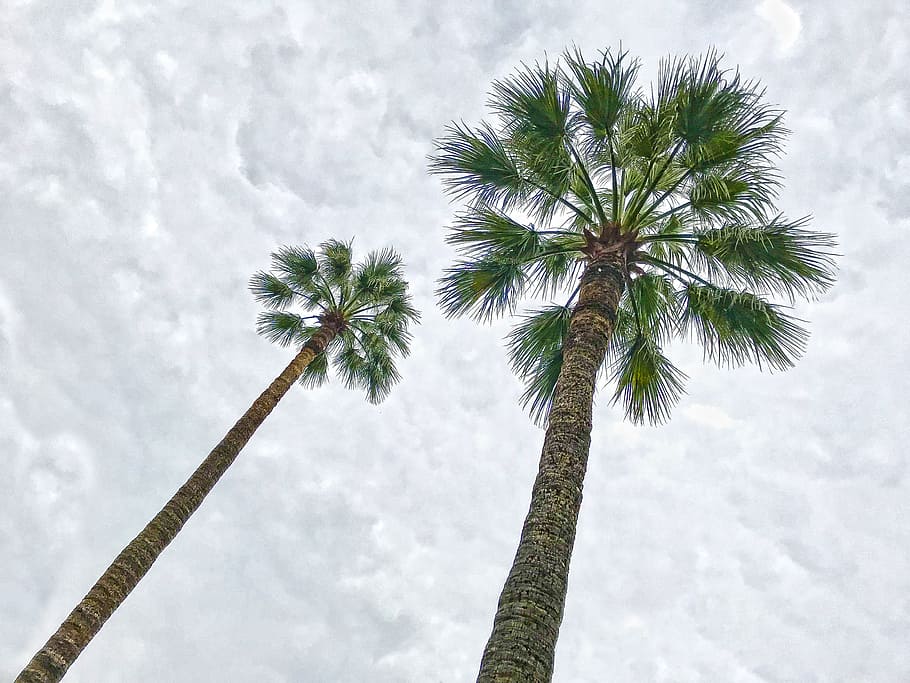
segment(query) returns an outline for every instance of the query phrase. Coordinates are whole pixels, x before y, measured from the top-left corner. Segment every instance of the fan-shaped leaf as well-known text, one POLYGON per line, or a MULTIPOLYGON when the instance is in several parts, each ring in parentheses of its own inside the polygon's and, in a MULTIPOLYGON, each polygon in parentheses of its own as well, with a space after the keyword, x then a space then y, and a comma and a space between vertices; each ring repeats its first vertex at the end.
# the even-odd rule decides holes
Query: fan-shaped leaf
POLYGON ((462 315, 469 312, 477 320, 488 321, 494 316, 513 309, 517 298, 525 287, 525 276, 520 265, 508 261, 492 259, 484 259, 475 261, 460 261, 453 267, 446 270, 437 292, 440 301, 440 305, 448 316, 462 315))
POLYGON ((626 339, 614 337, 614 343, 617 347, 613 354, 612 379, 616 386, 613 403, 622 402, 627 418, 634 423, 648 422, 652 424, 662 423, 669 418, 672 408, 678 401, 683 392, 686 375, 667 359, 654 339, 643 334, 638 334, 626 339))
POLYGON ((264 311, 257 317, 257 332, 273 342, 286 346, 294 344, 301 345, 307 341, 319 327, 307 325, 304 319, 298 315, 283 311, 264 311))
POLYGON ((323 352, 315 356, 310 362, 304 370, 299 379, 300 384, 308 389, 314 389, 319 387, 326 383, 328 379, 328 358, 327 353, 323 352))
POLYGON ((780 370, 791 367, 804 350, 808 335, 795 319, 782 312, 782 307, 766 302, 754 294, 713 286, 690 284, 683 291, 684 309, 681 323, 684 330, 695 336, 704 348, 706 357, 721 365, 737 366, 751 361, 762 367, 763 363, 780 370))
POLYGON ((835 267, 832 250, 835 246, 834 235, 803 229, 809 220, 804 218, 789 222, 779 215, 765 225, 728 225, 700 232, 695 247, 705 266, 714 277, 729 276, 733 281, 764 291, 784 294, 793 300, 796 295, 807 297, 827 290, 834 283, 835 267))
POLYGON ((293 288, 271 273, 260 271, 251 276, 249 287, 258 302, 274 310, 281 310, 293 302, 295 294, 293 288))

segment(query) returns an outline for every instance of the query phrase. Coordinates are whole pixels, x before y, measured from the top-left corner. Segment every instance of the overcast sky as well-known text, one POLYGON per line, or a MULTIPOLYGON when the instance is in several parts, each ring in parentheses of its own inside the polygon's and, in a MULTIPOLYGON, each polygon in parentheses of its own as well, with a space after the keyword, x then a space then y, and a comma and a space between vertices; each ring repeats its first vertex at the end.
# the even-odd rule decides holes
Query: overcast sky
POLYGON ((694 346, 674 346, 673 358, 690 375, 689 390, 667 427, 632 427, 601 393, 556 670, 556 682, 900 682, 910 680, 910 501, 907 332, 910 205, 910 11, 893 2, 700 1, 426 2, 0 0, 0 680, 13 679, 123 546, 140 530, 292 355, 255 335, 256 307, 246 282, 278 246, 354 237, 357 252, 391 244, 401 251, 423 319, 393 396, 378 408, 340 386, 291 390, 174 543, 70 670, 71 683, 229 681, 452 682, 473 680, 527 506, 543 435, 517 405, 521 387, 508 369, 502 338, 508 326, 444 320, 433 303, 434 281, 453 257, 443 232, 455 209, 425 170, 432 140, 450 119, 478 120, 491 80, 576 42, 587 54, 621 44, 643 60, 642 82, 648 84, 661 56, 718 47, 743 74, 767 84, 768 98, 790 112, 781 209, 840 236, 840 277, 831 293, 796 312, 811 323, 812 339, 798 368, 781 375, 706 367, 694 346))

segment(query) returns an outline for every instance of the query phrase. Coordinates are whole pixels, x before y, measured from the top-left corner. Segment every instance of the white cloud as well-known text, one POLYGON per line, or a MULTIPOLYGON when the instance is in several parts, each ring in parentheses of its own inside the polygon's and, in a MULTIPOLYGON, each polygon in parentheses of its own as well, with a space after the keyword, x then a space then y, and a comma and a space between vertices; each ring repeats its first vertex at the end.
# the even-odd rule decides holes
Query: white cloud
POLYGON ((792 48, 798 39, 801 29, 801 21, 799 13, 783 0, 762 0, 755 9, 756 14, 766 22, 774 33, 780 52, 786 52, 792 48))

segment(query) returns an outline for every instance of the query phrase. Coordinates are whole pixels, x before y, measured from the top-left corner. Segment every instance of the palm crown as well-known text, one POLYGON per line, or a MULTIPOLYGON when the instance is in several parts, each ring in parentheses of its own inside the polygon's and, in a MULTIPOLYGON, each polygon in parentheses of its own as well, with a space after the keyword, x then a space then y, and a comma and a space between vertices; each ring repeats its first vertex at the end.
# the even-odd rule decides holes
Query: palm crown
POLYGON ((563 54, 563 64, 525 66, 511 77, 494 83, 489 103, 495 124, 452 124, 437 142, 430 171, 442 175, 449 194, 468 203, 447 236, 463 257, 444 273, 437 293, 448 316, 468 314, 482 320, 513 312, 523 295, 552 298, 565 291, 564 301, 527 312, 507 338, 512 367, 527 385, 522 400, 538 421, 546 416, 562 364, 562 354, 582 267, 610 251, 621 258, 625 287, 616 316, 608 367, 618 400, 632 421, 663 422, 682 392, 685 375, 663 354, 662 347, 674 336, 693 337, 703 345, 706 357, 724 366, 752 362, 778 369, 789 367, 804 349, 807 333, 784 307, 769 297, 812 297, 830 287, 834 279, 833 236, 808 230, 807 219, 788 220, 772 208, 780 182, 772 162, 785 135, 780 112, 762 102, 760 86, 722 68, 714 51, 700 58, 663 61, 656 84, 647 93, 635 86, 639 63, 624 53, 603 52, 599 61, 587 63, 577 50, 563 54))
POLYGON ((407 328, 420 317, 412 304, 402 272, 401 259, 393 249, 373 250, 359 265, 352 262, 351 242, 330 240, 321 244, 317 251, 304 247, 284 247, 272 254, 272 270, 258 272, 251 278, 250 287, 257 300, 268 308, 259 315, 257 329, 265 337, 284 346, 305 344, 322 328, 330 328, 335 334, 323 353, 317 355, 303 371, 300 380, 304 386, 318 387, 328 379, 329 359, 347 387, 365 390, 367 399, 374 404, 383 400, 400 377, 395 366, 395 357, 408 355, 411 336, 407 328), (308 314, 302 315, 287 309, 295 305, 308 314))

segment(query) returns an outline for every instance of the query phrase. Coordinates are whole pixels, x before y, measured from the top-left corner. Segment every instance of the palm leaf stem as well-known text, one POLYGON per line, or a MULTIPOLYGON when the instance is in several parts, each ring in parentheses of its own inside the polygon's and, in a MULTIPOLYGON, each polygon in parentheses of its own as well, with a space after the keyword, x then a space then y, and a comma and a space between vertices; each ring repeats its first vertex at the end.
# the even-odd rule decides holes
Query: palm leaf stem
MULTIPOLYGON (((683 175, 674 185, 663 193, 648 209, 641 217, 640 221, 643 221, 669 196, 678 189, 679 186, 695 173, 694 169, 688 169, 683 175)), ((678 207, 674 207, 668 211, 668 215, 678 208, 678 207)), ((685 204, 679 206, 684 206, 690 203, 689 201, 685 204)))
POLYGON ((627 266, 623 268, 623 274, 630 299, 637 329, 639 336, 642 335, 640 320, 640 315, 632 284, 631 278, 629 274, 628 268, 627 266))
MULTIPOLYGON (((671 208, 668 210, 654 218, 653 222, 656 223, 672 215, 678 211, 686 208, 690 206, 692 202, 688 201, 671 208)), ((642 221, 650 215, 650 211, 643 216, 642 221)))
POLYGON ((582 176, 583 181, 587 187, 597 214, 602 223, 606 223, 606 216, 604 210, 589 174, 580 156, 571 141, 567 139, 566 143, 572 156, 573 156, 582 176))
POLYGON ((519 176, 519 179, 544 192, 574 212, 580 217, 587 221, 589 225, 594 223, 590 216, 560 195, 557 194, 544 186, 537 183, 529 179, 519 176))
POLYGON ((568 246, 541 252, 525 258, 516 262, 516 265, 532 262, 544 257, 575 252, 579 252, 579 249, 568 246))
POLYGON ((317 276, 321 281, 328 296, 331 303, 333 309, 337 309, 339 308, 338 304, 335 299, 334 294, 331 287, 321 272, 317 272, 317 276))
MULTIPOLYGON (((629 211, 627 222, 631 224, 638 218, 638 214, 647 200, 647 198, 656 188, 670 164, 672 163, 684 143, 681 139, 673 148, 660 169, 652 180, 647 190, 633 200, 633 204, 629 211)), ((653 205, 649 211, 658 204, 682 182, 682 178, 671 190, 666 191, 657 202, 653 205)), ((649 163, 648 171, 644 177, 647 178, 653 167, 654 158, 649 163)))
POLYGON ((649 235, 639 238, 638 241, 643 243, 667 241, 668 242, 678 241, 683 242, 690 242, 698 239, 700 237, 695 234, 681 234, 665 234, 649 235))
POLYGON ((574 289, 571 293, 565 305, 566 309, 570 306, 575 298, 578 294, 583 283, 579 282, 579 283, 574 289))
POLYGON ((618 190, 618 185, 616 163, 612 137, 612 133, 607 133, 608 148, 610 153, 611 173, 613 199, 612 204, 612 221, 615 223, 619 221, 621 210, 622 197, 618 190))
POLYGON ((660 268, 673 277, 685 284, 689 284, 685 280, 680 277, 679 273, 684 274, 707 286, 713 287, 717 286, 688 270, 649 255, 642 255, 640 259, 660 268))

